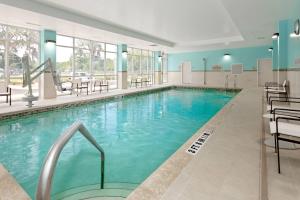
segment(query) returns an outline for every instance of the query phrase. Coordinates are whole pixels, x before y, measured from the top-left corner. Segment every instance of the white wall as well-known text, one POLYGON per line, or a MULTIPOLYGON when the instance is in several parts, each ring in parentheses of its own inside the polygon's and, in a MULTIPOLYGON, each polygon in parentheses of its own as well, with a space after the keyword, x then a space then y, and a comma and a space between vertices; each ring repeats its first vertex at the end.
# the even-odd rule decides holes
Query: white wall
POLYGON ((285 72, 285 74, 287 78, 286 78, 289 82, 289 84, 290 96, 295 97, 300 97, 300 71, 298 70, 292 70, 285 72))
MULTIPOLYGON (((228 85, 229 89, 234 87, 234 77, 229 71, 221 72, 214 72, 212 71, 206 72, 206 80, 207 84, 204 86, 204 71, 192 71, 192 81, 190 85, 197 86, 215 87, 219 87, 224 88, 225 86, 225 77, 228 73, 229 76, 228 85)), ((279 76, 280 83, 283 83, 284 80, 287 80, 289 85, 289 90, 290 96, 296 97, 300 97, 300 68, 296 69, 290 69, 287 71, 280 71, 279 76)), ((246 88, 257 87, 258 83, 257 76, 257 71, 245 71, 237 77, 236 88, 246 88)), ((168 72, 168 82, 171 84, 182 85, 182 76, 181 72, 168 72)), ((277 82, 278 76, 277 71, 273 71, 273 82, 277 82)))
MULTIPOLYGON (((209 71, 211 72, 206 72, 206 80, 207 84, 205 86, 204 83, 204 72, 191 72, 192 74, 192 80, 191 85, 201 86, 216 87, 225 87, 225 79, 226 75, 229 75, 228 82, 228 87, 233 89, 234 85, 234 81, 235 77, 228 71, 224 72, 215 72, 209 71)), ((236 77, 236 87, 238 88, 242 88, 257 87, 257 72, 255 71, 246 71, 236 77)), ((176 84, 181 85, 182 83, 182 76, 181 72, 168 72, 168 82, 171 84, 176 84)))

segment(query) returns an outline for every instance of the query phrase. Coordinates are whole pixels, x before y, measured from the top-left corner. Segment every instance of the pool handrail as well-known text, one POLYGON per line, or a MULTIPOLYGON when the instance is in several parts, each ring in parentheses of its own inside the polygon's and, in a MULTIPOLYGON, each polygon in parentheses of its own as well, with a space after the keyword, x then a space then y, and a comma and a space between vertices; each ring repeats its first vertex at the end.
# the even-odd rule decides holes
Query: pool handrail
POLYGON ((101 154, 101 183, 100 188, 103 189, 104 185, 104 166, 105 156, 104 151, 96 141, 85 127, 82 122, 78 121, 70 126, 56 141, 52 146, 47 155, 45 160, 41 171, 37 188, 36 196, 36 200, 50 200, 51 196, 52 179, 54 174, 58 159, 60 154, 64 147, 73 136, 79 131, 101 154))

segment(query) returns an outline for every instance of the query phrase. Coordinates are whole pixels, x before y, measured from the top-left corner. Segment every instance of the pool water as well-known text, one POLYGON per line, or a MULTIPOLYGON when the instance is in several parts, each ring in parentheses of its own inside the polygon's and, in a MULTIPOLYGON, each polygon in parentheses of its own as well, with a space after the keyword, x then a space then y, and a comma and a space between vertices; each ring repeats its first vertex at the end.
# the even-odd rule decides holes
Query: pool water
MULTIPOLYGON (((178 88, 145 94, 113 99, 41 113, 31 115, 8 120, 0 121, 0 162, 5 166, 32 198, 34 197, 41 167, 48 150, 61 133, 77 120, 80 120, 103 148, 106 156, 105 165, 105 183, 132 183, 139 184, 144 180, 228 102, 236 93, 221 92, 214 90, 202 90, 178 88)), ((70 141, 63 150, 56 169, 52 190, 52 194, 58 193, 71 188, 100 183, 100 156, 98 151, 78 133, 70 141)))

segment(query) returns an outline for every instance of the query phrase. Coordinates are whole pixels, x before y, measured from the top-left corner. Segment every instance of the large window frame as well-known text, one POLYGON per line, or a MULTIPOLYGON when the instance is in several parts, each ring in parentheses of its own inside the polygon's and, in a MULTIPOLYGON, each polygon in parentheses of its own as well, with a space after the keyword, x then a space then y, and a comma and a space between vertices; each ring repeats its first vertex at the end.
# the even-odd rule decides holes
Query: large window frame
MULTIPOLYGON (((72 72, 69 76, 61 75, 62 82, 67 81, 72 81, 73 79, 80 78, 86 81, 103 80, 108 81, 111 89, 117 89, 118 85, 117 62, 117 44, 108 43, 86 39, 77 37, 69 36, 61 34, 57 34, 57 38, 61 37, 65 37, 71 39, 72 39, 72 45, 66 45, 60 44, 58 39, 56 45, 57 49, 62 48, 68 48, 72 49, 72 53, 70 63, 70 68, 72 72), (84 51, 89 54, 88 63, 84 63, 88 65, 88 70, 84 71, 81 71, 77 69, 79 63, 77 53, 80 51, 84 51), (76 41, 85 41, 86 45, 80 46, 76 45, 76 41), (113 70, 108 72, 108 64, 112 64, 113 70), (114 59, 109 59, 110 56, 114 57, 114 59), (99 69, 103 68, 103 71, 99 70, 99 69), (77 55, 77 60, 75 59, 77 55), (98 69, 95 68, 98 67, 98 69)), ((59 60, 58 59, 56 63, 59 67, 61 64, 59 60)))
POLYGON ((163 83, 167 83, 168 81, 168 58, 167 54, 164 54, 162 58, 162 77, 163 83))
MULTIPOLYGON (((27 88, 23 88, 23 71, 22 58, 25 54, 29 56, 29 65, 33 68, 40 64, 40 31, 32 29, 16 26, 4 24, 0 23, 0 28, 0 82, 3 82, 14 90, 13 93, 14 93, 13 98, 18 99, 22 97, 27 88)), ((32 86, 35 94, 38 94, 38 80, 34 81, 32 86)))
POLYGON ((130 81, 139 77, 147 79, 151 82, 149 82, 150 85, 154 84, 154 67, 155 69, 154 63, 155 59, 154 54, 154 52, 150 50, 128 47, 128 56, 127 54, 128 62, 128 71, 127 69, 128 76, 128 80, 130 81))

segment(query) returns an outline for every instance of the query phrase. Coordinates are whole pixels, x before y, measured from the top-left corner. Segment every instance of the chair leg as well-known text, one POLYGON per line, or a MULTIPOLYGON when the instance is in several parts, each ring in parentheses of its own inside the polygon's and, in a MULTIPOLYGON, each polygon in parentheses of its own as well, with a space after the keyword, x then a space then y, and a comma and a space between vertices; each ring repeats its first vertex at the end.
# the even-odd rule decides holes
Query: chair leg
POLYGON ((277 142, 276 133, 274 133, 274 145, 275 149, 274 150, 276 154, 277 152, 277 142))
POLYGON ((77 93, 76 91, 78 97, 78 92, 79 88, 78 87, 78 83, 77 86, 77 93))
POLYGON ((277 148, 277 154, 278 168, 278 173, 280 174, 281 173, 280 170, 280 157, 279 148, 279 144, 278 133, 276 133, 276 140, 277 146, 276 144, 277 148))
POLYGON ((11 98, 12 98, 10 93, 10 99, 9 104, 11 107, 11 98))

